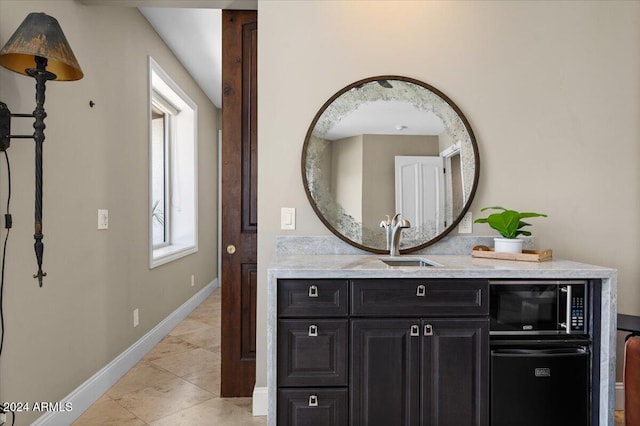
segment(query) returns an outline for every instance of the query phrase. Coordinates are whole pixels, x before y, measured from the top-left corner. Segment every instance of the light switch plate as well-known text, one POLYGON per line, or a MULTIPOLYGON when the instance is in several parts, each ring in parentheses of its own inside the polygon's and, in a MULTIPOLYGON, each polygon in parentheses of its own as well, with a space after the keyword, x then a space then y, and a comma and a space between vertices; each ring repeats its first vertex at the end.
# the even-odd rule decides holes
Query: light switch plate
POLYGON ((473 229, 473 227, 472 212, 468 211, 463 217, 459 223, 458 228, 458 233, 472 233, 473 229))
POLYGON ((108 229, 108 210, 106 209, 98 209, 98 229, 101 230, 108 229))
POLYGON ((295 208, 286 208, 282 207, 281 210, 281 230, 295 230, 295 208))

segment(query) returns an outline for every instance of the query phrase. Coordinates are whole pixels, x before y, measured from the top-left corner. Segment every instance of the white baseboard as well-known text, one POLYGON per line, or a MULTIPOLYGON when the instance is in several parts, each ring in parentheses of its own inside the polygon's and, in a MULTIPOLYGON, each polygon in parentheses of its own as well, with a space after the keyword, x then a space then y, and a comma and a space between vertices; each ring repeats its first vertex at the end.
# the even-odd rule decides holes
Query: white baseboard
POLYGON ((108 390, 128 371, 154 347, 176 326, 185 318, 219 286, 218 279, 215 279, 179 307, 152 329, 108 364, 64 398, 61 402, 62 407, 66 403, 71 404, 72 411, 49 412, 36 420, 31 426, 50 426, 69 425, 74 421, 108 390))
POLYGON ((615 410, 624 410, 625 403, 624 392, 624 384, 621 382, 616 382, 615 387, 615 410))
POLYGON ((253 409, 252 407, 253 416, 266 416, 268 412, 268 387, 259 387, 255 386, 253 393, 253 409))

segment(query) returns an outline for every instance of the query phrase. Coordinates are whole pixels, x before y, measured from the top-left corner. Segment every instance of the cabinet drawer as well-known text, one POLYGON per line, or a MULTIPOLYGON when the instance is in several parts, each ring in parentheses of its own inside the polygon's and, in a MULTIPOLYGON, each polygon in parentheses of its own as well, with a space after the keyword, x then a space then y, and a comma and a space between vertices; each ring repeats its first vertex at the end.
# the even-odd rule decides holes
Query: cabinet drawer
POLYGON ((488 281, 468 279, 463 280, 447 279, 432 280, 428 279, 369 279, 367 280, 354 280, 352 284, 351 303, 351 314, 355 316, 391 316, 395 317, 418 316, 481 316, 488 315, 488 281))
POLYGON ((348 426, 348 392, 346 388, 330 389, 278 389, 277 422, 278 426, 348 426))
POLYGON ((348 320, 344 319, 323 320, 319 319, 289 319, 278 321, 278 386, 346 386, 348 381, 347 377, 348 349, 348 320))
POLYGON ((314 316, 329 317, 346 317, 348 312, 348 280, 278 280, 278 316, 283 317, 310 317, 314 316))

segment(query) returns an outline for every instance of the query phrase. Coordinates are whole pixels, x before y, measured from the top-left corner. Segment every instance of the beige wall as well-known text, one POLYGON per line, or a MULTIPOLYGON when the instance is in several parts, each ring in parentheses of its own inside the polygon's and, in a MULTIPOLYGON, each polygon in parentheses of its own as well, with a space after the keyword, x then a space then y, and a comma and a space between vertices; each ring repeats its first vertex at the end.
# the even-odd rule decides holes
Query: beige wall
MULTIPOLYGON (((136 8, 83 6, 71 0, 43 1, 0 0, 0 46, 4 44, 29 12, 45 12, 58 19, 86 76, 78 82, 48 82, 45 107, 47 112, 44 151, 44 270, 48 274, 41 289, 31 275, 37 271, 33 250, 33 141, 13 140, 9 151, 13 185, 12 209, 14 224, 9 240, 4 298, 6 333, 0 367, 0 399, 4 401, 58 401, 98 371, 216 277, 217 121, 218 112, 195 84, 136 8), (149 271, 148 246, 148 198, 147 57, 151 54, 197 104, 199 109, 199 202, 199 253, 149 271), (109 208, 109 230, 97 231, 97 208, 109 208), (140 309, 140 327, 132 328, 132 309, 140 309), (190 287, 191 274, 195 274, 196 287, 190 287), (90 109, 89 99, 97 104, 90 109)), ((31 112, 34 108, 34 80, 0 68, 0 98, 14 112, 31 112)), ((6 198, 6 165, 0 164, 0 199, 6 198)), ((39 413, 19 413, 17 425, 30 424, 39 413)), ((30 124, 16 125, 15 133, 29 130, 30 124)))
MULTIPOLYGON (((300 177, 300 153, 307 128, 323 103, 338 90, 356 80, 375 75, 399 74, 422 80, 443 91, 462 109, 476 134, 482 162, 479 187, 471 209, 477 218, 481 206, 498 205, 547 213, 549 218, 537 220, 533 228, 537 247, 554 249, 554 256, 619 268, 619 312, 640 316, 640 70, 640 2, 434 1, 389 2, 381 1, 270 1, 259 2, 260 35, 259 52, 259 223, 259 314, 257 386, 266 386, 266 271, 274 255, 274 239, 279 232, 280 207, 297 207, 297 235, 329 235, 307 202, 300 177)), ((492 234, 486 226, 474 225, 474 234, 492 234)))

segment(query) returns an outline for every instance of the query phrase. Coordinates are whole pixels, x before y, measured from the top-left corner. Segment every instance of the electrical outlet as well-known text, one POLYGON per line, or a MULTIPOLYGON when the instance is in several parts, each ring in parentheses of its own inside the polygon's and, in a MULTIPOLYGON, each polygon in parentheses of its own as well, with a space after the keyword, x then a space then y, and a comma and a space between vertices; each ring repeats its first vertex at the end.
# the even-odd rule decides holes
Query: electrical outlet
POLYGON ((100 230, 104 230, 108 229, 108 210, 106 209, 98 209, 98 229, 100 230))
POLYGON ((468 211, 463 217, 459 223, 458 228, 458 233, 472 233, 473 227, 472 212, 468 211))
POLYGON ((137 307, 133 312, 133 324, 134 328, 138 326, 139 324, 139 310, 137 307))
POLYGON ((191 287, 194 287, 195 283, 195 277, 193 273, 191 276, 191 287))

